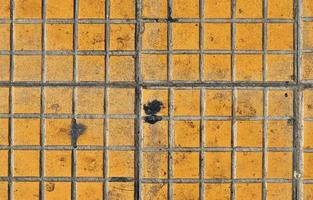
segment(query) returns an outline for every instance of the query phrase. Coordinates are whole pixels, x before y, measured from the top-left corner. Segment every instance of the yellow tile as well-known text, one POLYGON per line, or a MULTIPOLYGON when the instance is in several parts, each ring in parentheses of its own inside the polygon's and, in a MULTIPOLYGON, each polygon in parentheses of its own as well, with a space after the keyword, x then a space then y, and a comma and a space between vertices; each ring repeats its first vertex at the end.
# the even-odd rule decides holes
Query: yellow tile
POLYGON ((144 178, 167 178, 167 171, 168 165, 167 167, 168 156, 167 152, 144 152, 143 155, 143 167, 142 169, 144 178))
POLYGON ((40 88, 34 87, 15 87, 17 88, 13 88, 13 101, 14 113, 40 113, 40 109, 41 105, 40 100, 40 88))
POLYGON ((45 172, 45 176, 50 177, 70 177, 71 175, 71 151, 59 150, 46 150, 45 153, 45 168, 44 166, 45 172))
MULTIPOLYGON (((262 24, 260 23, 237 23, 236 26, 236 36, 235 41, 237 50, 262 50, 262 24)), ((249 5, 253 5, 249 4, 245 3, 245 4, 249 5)))
POLYGON ((293 0, 269 0, 268 3, 268 18, 287 18, 292 19, 293 17, 293 9, 294 11, 293 4, 293 0))
POLYGON ((206 135, 205 140, 206 138, 205 145, 207 147, 230 147, 231 143, 231 121, 206 121, 205 124, 205 133, 206 135))
POLYGON ((167 24, 165 23, 144 23, 143 25, 144 31, 142 34, 142 49, 147 50, 145 49, 152 50, 166 50, 167 48, 167 24))
POLYGON ((303 0, 302 3, 302 8, 303 12, 302 10, 302 15, 305 17, 312 17, 313 15, 313 3, 309 0, 303 0))
POLYGON ((199 56, 197 55, 179 54, 181 55, 174 55, 172 56, 173 60, 172 68, 173 72, 173 80, 190 80, 188 81, 195 80, 199 80, 199 56))
POLYGON ((177 147, 199 147, 200 145, 200 122, 198 121, 175 121, 174 124, 174 146, 177 147))
POLYGON ((267 55, 267 80, 270 81, 291 81, 294 79, 293 64, 293 55, 288 55, 270 54, 272 55, 267 55))
POLYGON ((313 90, 304 90, 303 95, 303 99, 304 99, 303 103, 304 109, 304 117, 313 117, 313 104, 311 100, 312 100, 313 96, 313 90))
MULTIPOLYGON (((0 77, 0 81, 9 81, 10 79, 10 56, 6 55, 0 55, 0 72, 1 70, 0 77)), ((1 33, 1 29, 0 31, 1 33)), ((1 50, 1 46, 0 48, 1 50)))
POLYGON ((313 170, 312 166, 313 162, 313 154, 311 153, 304 153, 303 166, 303 178, 306 179, 312 179, 313 177, 313 170))
POLYGON ((206 102, 205 111, 205 115, 212 116, 230 116, 231 114, 231 109, 232 99, 231 94, 232 96, 232 91, 230 90, 206 90, 206 94, 205 96, 206 102))
POLYGON ((231 25, 228 23, 205 23, 204 26, 204 49, 208 49, 213 50, 211 49, 218 50, 229 50, 231 46, 231 25))
MULTIPOLYGON (((0 24, 0 30, 1 34, 0 41, 0 50, 10 50, 10 25, 8 24, 0 24)), ((26 33, 25 36, 26 37, 27 37, 26 33)))
POLYGON ((313 79, 313 67, 312 62, 313 56, 312 58, 312 53, 303 53, 302 56, 302 79, 313 79))
POLYGON ((105 16, 105 0, 80 0, 79 3, 79 16, 77 17, 82 18, 102 18, 102 20, 105 16))
POLYGON ((293 24, 289 23, 270 23, 267 25, 268 30, 267 35, 268 39, 267 42, 267 46, 268 50, 292 50, 293 48, 293 24))
POLYGON ((168 122, 166 121, 160 121, 159 123, 153 124, 144 123, 143 128, 143 143, 144 147, 167 147, 168 145, 168 122))
MULTIPOLYGON (((166 89, 147 89, 143 90, 143 105, 145 105, 154 100, 157 100, 161 102, 162 103, 161 110, 156 114, 161 115, 168 115, 168 90, 166 89)), ((143 113, 145 116, 144 110, 143 113)))
POLYGON ((65 113, 69 114, 72 113, 72 95, 73 91, 72 88, 60 87, 48 87, 46 88, 45 89, 45 109, 46 113, 65 113))
POLYGON ((168 11, 167 4, 167 0, 143 0, 142 3, 142 16, 145 18, 167 18, 167 9, 168 11))
POLYGON ((0 87, 0 113, 9 113, 9 88, 7 87, 0 87))
POLYGON ((262 125, 263 127, 263 122, 261 121, 238 121, 237 124, 237 146, 242 147, 262 147, 262 136, 263 130, 262 125))
POLYGON ((142 191, 142 195, 143 199, 157 200, 161 200, 168 199, 167 196, 167 191, 168 189, 167 184, 161 183, 144 183, 143 186, 142 191))
POLYGON ((73 25, 71 24, 47 24, 46 27, 47 36, 46 37, 47 47, 46 45, 47 50, 72 50, 73 48, 73 25))
POLYGON ((40 199, 39 196, 40 195, 39 190, 39 186, 40 188, 39 182, 13 182, 13 193, 14 199, 18 200, 21 199, 34 200, 38 200, 40 199))
POLYGON ((8 145, 8 144, 9 140, 8 142, 9 128, 9 120, 6 118, 1 118, 0 121, 0 145, 8 145))
POLYGON ((198 116, 200 113, 200 91, 195 89, 189 90, 176 89, 174 92, 174 115, 176 116, 181 115, 194 116, 198 116))
POLYGON ((230 55, 204 55, 204 78, 205 80, 214 81, 229 81, 231 78, 231 62, 230 55))
POLYGON ((109 68, 110 72, 109 73, 109 77, 110 81, 134 81, 135 79, 135 59, 131 56, 110 56, 110 61, 109 68))
POLYGON ((173 185, 173 200, 187 200, 185 199, 191 200, 195 200, 199 199, 199 184, 195 183, 178 183, 173 185))
POLYGON ((302 147, 307 148, 313 148, 313 144, 312 140, 313 136, 312 129, 313 131, 313 122, 309 121, 305 121, 304 124, 304 146, 302 147))
POLYGON ((176 50, 192 50, 199 49, 199 24, 197 23, 174 23, 172 24, 173 32, 173 49, 176 50))
POLYGON ((104 24, 79 24, 78 27, 78 50, 104 50, 105 48, 105 28, 104 24))
POLYGON ((133 199, 134 197, 134 183, 130 182, 110 182, 109 185, 109 192, 108 199, 112 200, 129 199, 133 199))
POLYGON ((263 114, 263 91, 259 90, 238 90, 237 93, 237 115, 242 116, 262 116, 263 114))
POLYGON ((89 151, 77 151, 77 176, 80 177, 102 177, 103 175, 103 151, 94 151, 96 150, 91 151, 87 150, 89 151))
POLYGON ((174 17, 172 18, 199 18, 199 1, 197 0, 173 0, 172 6, 173 12, 172 16, 174 17))
POLYGON ((14 46, 15 50, 41 50, 41 37, 42 39, 41 30, 41 24, 15 24, 14 31, 15 36, 14 37, 15 42, 14 46))
POLYGON ((46 128, 45 126, 46 130, 45 144, 48 145, 71 145, 70 128, 71 130, 71 119, 46 119, 45 121, 46 128))
POLYGON ((14 56, 14 81, 40 81, 41 79, 41 56, 32 56, 34 55, 21 56, 17 55, 19 56, 14 56))
POLYGON ((0 176, 4 176, 2 177, 8 176, 8 150, 0 150, 0 162, 2 163, 0 167, 0 176))
POLYGON ((77 200, 96 199, 94 200, 102 199, 103 197, 103 183, 101 182, 78 182, 77 185, 77 200))
POLYGON ((0 3, 0 18, 10 18, 10 1, 6 0, 1 0, 0 3))
POLYGON ((135 97, 135 93, 134 89, 124 88, 110 88, 109 90, 108 107, 109 111, 107 112, 110 114, 132 114, 134 113, 135 97))
POLYGON ((312 30, 313 26, 313 22, 303 22, 302 32, 302 36, 303 48, 306 49, 313 48, 313 38, 312 40, 313 32, 312 30))
POLYGON ((135 48, 135 26, 132 24, 111 24, 110 27, 110 50, 134 50, 135 48))
POLYGON ((8 199, 8 182, 0 182, 0 199, 8 199))
POLYGON ((221 183, 223 184, 218 183, 220 184, 205 184, 205 199, 216 200, 225 200, 230 199, 230 186, 229 184, 221 183))
POLYGON ((163 80, 167 80, 167 56, 165 55, 157 55, 147 54, 143 54, 141 58, 141 67, 142 79, 145 81, 157 80, 161 81, 163 80))
POLYGON ((82 87, 77 89, 77 97, 78 101, 77 102, 77 113, 82 114, 103 114, 104 112, 104 90, 103 88, 89 87, 82 87))
POLYGON ((132 146, 134 145, 134 123, 135 123, 133 119, 109 119, 108 136, 108 145, 111 146, 121 146, 125 145, 132 146))
POLYGON ((242 54, 240 55, 236 55, 235 58, 235 70, 236 68, 235 79, 238 81, 262 81, 262 77, 263 73, 262 68, 263 70, 262 63, 262 55, 250 55, 242 54))
POLYGON ((16 145, 40 145, 40 132, 41 134, 40 127, 40 119, 22 118, 16 118, 12 120, 14 124, 13 128, 14 132, 13 144, 16 145))
POLYGON ((268 122, 267 139, 267 143, 268 147, 292 147, 293 139, 293 125, 291 124, 287 121, 270 121, 268 122))
POLYGON ((236 173, 236 177, 239 178, 261 178, 262 176, 262 153, 260 152, 238 152, 237 154, 236 173))
POLYGON ((78 56, 78 80, 81 81, 104 81, 105 79, 105 60, 104 56, 78 56))
POLYGON ((15 17, 18 18, 26 18, 37 19, 42 17, 42 1, 40 0, 16 0, 15 3, 15 17))
POLYGON ((270 90, 268 94, 268 115, 271 116, 292 116, 293 114, 293 92, 291 91, 284 91, 270 90))
POLYGON ((72 81, 73 79, 73 58, 72 56, 54 55, 47 55, 46 58, 46 80, 49 81, 72 81))
POLYGON ((231 153, 229 152, 205 152, 205 178, 214 179, 219 178, 223 178, 227 179, 231 177, 231 153))
POLYGON ((174 152, 173 155, 173 177, 176 178, 198 178, 199 176, 199 153, 195 152, 174 152))
MULTIPOLYGON (((47 3, 47 18, 73 18, 74 8, 74 1, 72 0, 49 0, 47 3)), ((82 2, 81 0, 80 3, 82 2)), ((92 3, 91 5, 93 5, 92 3)))
POLYGON ((102 119, 78 119, 77 122, 78 123, 84 124, 86 127, 86 129, 80 137, 77 143, 79 145, 90 145, 88 146, 95 145, 103 145, 104 143, 103 139, 104 131, 104 127, 103 129, 104 124, 104 120, 102 119))
POLYGON ((14 167, 14 171, 13 173, 15 177, 18 176, 27 176, 38 177, 39 175, 39 151, 33 150, 14 150, 13 153, 13 157, 14 161, 13 163, 14 167), (29 162, 24 162, 27 161, 29 162))
POLYGON ((267 157, 268 155, 268 162, 267 177, 270 178, 280 178, 291 179, 292 177, 292 159, 293 157, 292 152, 268 152, 267 157))
POLYGON ((108 176, 111 177, 134 177, 134 152, 130 151, 109 151, 108 154, 108 176))
POLYGON ((236 195, 236 199, 245 200, 252 200, 250 199, 257 200, 261 200, 262 198, 262 187, 261 183, 240 183, 236 184, 236 189, 235 193, 236 195))
POLYGON ((231 0, 206 0, 204 6, 204 17, 207 18, 230 18, 231 16, 231 0))
POLYGON ((135 0, 130 0, 126 1, 122 0, 110 0, 110 18, 117 19, 134 19, 135 17, 135 4, 136 6, 135 0))
POLYGON ((292 184, 290 183, 268 183, 267 186, 267 199, 270 200, 291 200, 292 198, 292 184))
POLYGON ((304 184, 303 187, 303 200, 309 200, 313 198, 313 185, 311 184, 304 184))
POLYGON ((45 185, 45 199, 48 200, 62 199, 63 200, 70 200, 71 198, 71 183, 69 182, 46 182, 45 185))
POLYGON ((255 0, 252 2, 247 3, 245 0, 237 0, 236 3, 236 18, 262 18, 262 10, 263 5, 262 4, 262 0, 255 0))

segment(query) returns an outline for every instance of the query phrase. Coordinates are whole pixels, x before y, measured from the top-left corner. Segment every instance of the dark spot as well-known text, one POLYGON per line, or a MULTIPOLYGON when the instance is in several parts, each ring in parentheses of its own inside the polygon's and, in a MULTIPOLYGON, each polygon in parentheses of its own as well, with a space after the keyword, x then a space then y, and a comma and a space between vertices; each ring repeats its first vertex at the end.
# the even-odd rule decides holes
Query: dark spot
POLYGON ((288 119, 287 122, 288 125, 292 126, 293 125, 293 121, 295 120, 291 119, 288 119))
POLYGON ((171 23, 174 22, 178 22, 178 19, 174 19, 171 17, 170 17, 166 20, 171 23))
POLYGON ((286 97, 288 97, 288 94, 286 93, 283 95, 286 97))
POLYGON ((54 191, 55 187, 55 184, 53 183, 47 183, 45 187, 46 191, 50 192, 54 191))
POLYGON ((87 127, 85 125, 81 124, 77 124, 76 119, 73 119, 72 122, 71 128, 71 132, 72 144, 75 149, 77 146, 77 141, 79 136, 85 131, 87 127))
POLYGON ((243 13, 243 10, 241 9, 237 10, 240 12, 238 13, 243 13))
POLYGON ((309 109, 312 109, 313 107, 310 103, 309 105, 307 105, 308 110, 309 109))
POLYGON ((163 103, 157 100, 153 100, 152 102, 148 102, 147 104, 144 104, 144 110, 147 115, 154 115, 158 113, 161 109, 163 105, 163 103))
POLYGON ((162 117, 161 116, 151 115, 149 116, 145 116, 145 122, 149 123, 150 124, 155 124, 157 122, 162 120, 162 117))

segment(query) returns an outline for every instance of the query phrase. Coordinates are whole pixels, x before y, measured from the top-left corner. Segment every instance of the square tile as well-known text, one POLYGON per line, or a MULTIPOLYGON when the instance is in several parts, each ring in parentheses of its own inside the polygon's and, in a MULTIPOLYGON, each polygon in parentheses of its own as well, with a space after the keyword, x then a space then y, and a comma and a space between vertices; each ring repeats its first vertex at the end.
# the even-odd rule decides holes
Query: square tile
POLYGON ((132 151, 114 151, 110 150, 108 153, 108 176, 111 177, 134 177, 134 152, 132 151))
POLYGON ((104 81, 105 79, 105 60, 104 56, 78 56, 78 62, 77 60, 78 70, 77 69, 78 76, 78 80, 81 81, 94 81, 92 82, 99 81, 104 81))
POLYGON ((40 56, 35 56, 31 55, 23 56, 18 55, 14 56, 14 81, 41 81, 41 79, 42 57, 40 56))
POLYGON ((239 54, 241 55, 235 55, 235 70, 236 68, 235 77, 236 81, 262 81, 263 79, 263 66, 262 55, 256 55, 248 54, 250 55, 243 54, 239 54))
MULTIPOLYGON (((104 24, 79 24, 78 27, 78 50, 105 50, 105 28, 104 24)), ((95 2, 91 3, 94 4, 94 3, 95 2)))
POLYGON ((136 6, 135 0, 130 0, 126 1, 120 0, 110 0, 110 18, 115 19, 134 19, 135 17, 135 4, 136 6))
POLYGON ((77 153, 77 176, 80 177, 103 177, 103 151, 97 151, 93 150, 89 151, 90 150, 85 151, 81 150, 78 150, 77 153))
POLYGON ((59 199, 66 200, 70 200, 71 198, 71 183, 69 182, 46 182, 45 185, 45 189, 44 193, 45 195, 45 199, 50 200, 59 199))
POLYGON ((105 0, 80 0, 79 3, 79 18, 88 19, 96 18, 100 19, 105 17, 105 0))
POLYGON ((163 183, 144 183, 143 186, 142 191, 142 195, 143 199, 154 199, 159 200, 164 199, 168 199, 168 195, 167 194, 168 188, 167 184, 163 183))
POLYGON ((268 147, 292 147, 293 145, 293 125, 289 122, 291 121, 284 121, 276 120, 274 121, 268 121, 267 128, 267 143, 268 147))
POLYGON ((69 50, 73 50, 73 25, 71 24, 47 24, 46 27, 46 35, 47 33, 46 40, 46 46, 47 50, 63 50, 61 51, 69 50))
POLYGON ((313 17, 313 5, 311 1, 309 0, 303 0, 302 3, 302 8, 303 12, 302 10, 302 15, 305 17, 313 17))
POLYGON ((195 89, 190 90, 176 89, 175 88, 173 97, 174 101, 174 116, 184 115, 185 116, 196 116, 200 115, 200 91, 195 89))
POLYGON ((235 191, 236 197, 236 199, 245 200, 250 200, 252 199, 257 200, 261 200, 262 198, 262 184, 260 183, 239 183, 234 187, 236 187, 235 191))
MULTIPOLYGON (((0 43, 0 50, 10 50, 10 25, 8 24, 0 24, 0 30, 1 34, 0 43)), ((25 36, 27 36, 26 33, 25 36)))
POLYGON ((126 199, 130 199, 134 198, 134 183, 130 182, 110 182, 109 185, 109 192, 108 199, 113 200, 126 199))
POLYGON ((73 79, 73 56, 55 55, 47 55, 45 59, 46 59, 46 80, 49 81, 72 81, 73 79))
POLYGON ((231 79, 231 59, 230 55, 226 55, 210 54, 208 55, 204 55, 203 58, 203 63, 204 79, 207 81, 230 81, 231 79))
POLYGON ((263 121, 237 121, 237 146, 240 147, 262 147, 263 127, 263 121))
POLYGON ((293 2, 294 4, 293 0, 269 0, 268 3, 268 18, 281 18, 279 19, 285 18, 292 19, 293 17, 293 11, 294 9, 293 2))
POLYGON ((227 179, 231 178, 231 153, 229 152, 205 152, 205 178, 213 179, 224 178, 222 179, 227 179))
POLYGON ((34 87, 17 87, 13 88, 13 112, 16 113, 29 113, 27 114, 34 113, 40 113, 41 104, 40 99, 40 88, 34 87))
POLYGON ((135 50, 135 26, 132 24, 110 24, 110 50, 135 50))
POLYGON ((205 108, 205 115, 210 116, 229 116, 231 115, 232 99, 232 91, 230 90, 223 90, 218 89, 214 90, 206 90, 205 93, 205 99, 206 103, 205 108))
MULTIPOLYGON (((161 110, 156 114, 159 115, 168 115, 168 90, 166 89, 144 89, 142 95, 143 106, 147 106, 147 105, 155 100, 159 101, 162 105, 161 106, 161 110)), ((144 110, 143 108, 143 115, 147 115, 144 110)))
POLYGON ((181 199, 195 200, 199 199, 199 184, 195 183, 176 183, 174 184, 173 185, 173 200, 183 200, 181 199))
POLYGON ((13 119, 13 133, 14 131, 13 144, 16 145, 40 145, 40 137, 41 132, 40 127, 40 119, 24 118, 17 118, 13 119))
POLYGON ((126 88, 109 88, 108 103, 108 113, 111 114, 134 114, 135 100, 135 93, 134 89, 126 88))
POLYGON ((42 1, 40 0, 16 0, 15 3, 15 16, 16 18, 39 19, 42 17, 42 1))
POLYGON ((40 166, 39 159, 39 151, 37 150, 14 150, 13 153, 13 163, 14 167, 13 176, 16 177, 23 176, 34 177, 38 177, 39 175, 39 164, 40 166), (25 162, 25 161, 29 161, 30 162, 25 162))
POLYGON ((215 50, 230 50, 231 46, 231 25, 228 23, 204 23, 204 49, 215 50))
MULTIPOLYGON (((56 18, 60 19, 73 18, 74 8, 74 0, 50 0, 47 2, 46 9, 46 14, 48 19, 54 19, 56 18)), ((80 5, 82 2, 84 1, 80 1, 80 5)), ((88 6, 92 5, 94 4, 91 4, 88 6)), ((80 6, 81 8, 81 5, 80 6)))
POLYGON ((168 153, 166 152, 144 152, 143 155, 143 163, 142 168, 143 174, 143 178, 167 178, 168 174, 167 175, 168 163, 167 165, 168 157, 168 153))
POLYGON ((313 78, 313 64, 312 66, 313 54, 311 53, 302 53, 302 60, 301 58, 302 64, 302 74, 301 72, 302 77, 300 77, 304 80, 312 80, 313 78))
POLYGON ((13 182, 13 193, 14 199, 22 199, 37 200, 39 199, 40 191, 39 193, 40 186, 39 182, 13 182))
POLYGON ((303 187, 303 198, 304 200, 308 200, 312 198, 313 196, 313 185, 311 184, 304 184, 303 187))
POLYGON ((303 101, 304 113, 304 117, 313 117, 313 104, 311 100, 313 97, 313 90, 309 89, 308 90, 304 90, 303 93, 303 101))
POLYGON ((218 183, 220 184, 205 184, 205 199, 219 200, 223 200, 230 199, 231 194, 230 193, 230 184, 221 183, 223 184, 218 183))
POLYGON ((173 23, 172 25, 173 31, 172 29, 173 39, 173 49, 176 50, 194 50, 199 49, 199 24, 197 23, 173 23))
POLYGON ((262 0, 254 0, 252 4, 252 2, 248 3, 244 0, 237 0, 236 3, 236 18, 262 18, 262 12, 263 8, 262 0))
POLYGON ((237 115, 242 116, 262 116, 263 114, 263 91, 261 90, 255 90, 249 89, 251 90, 238 90, 237 93, 237 115))
POLYGON ((262 176, 262 153, 260 152, 237 152, 236 174, 236 177, 239 178, 261 178, 262 176))
POLYGON ((231 0, 206 0, 204 6, 204 17, 207 18, 230 18, 231 16, 231 0))
POLYGON ((267 199, 272 200, 291 200, 292 198, 292 184, 288 183, 268 183, 267 186, 267 199))
POLYGON ((168 7, 167 0, 143 0, 142 3, 142 16, 145 18, 167 18, 168 14, 167 13, 168 7))
MULTIPOLYGON (((236 50, 262 50, 262 24, 260 23, 237 23, 236 26, 236 39, 235 37, 236 50)), ((245 2, 245 5, 253 5, 251 4, 246 4, 245 2)))
POLYGON ((46 119, 45 122, 45 128, 46 132, 45 141, 45 145, 71 145, 70 129, 71 127, 71 119, 46 119))
MULTIPOLYGON (((0 72, 1 70, 0 77, 0 81, 9 81, 10 79, 10 56, 6 55, 0 55, 0 72)), ((0 28, 1 30, 1 26, 0 28)))
POLYGON ((292 162, 293 157, 292 152, 268 152, 267 157, 268 155, 268 162, 267 177, 270 178, 279 178, 290 179, 292 178, 293 170, 292 166, 293 160, 292 162))
POLYGON ((167 80, 167 56, 165 55, 159 55, 147 54, 143 54, 141 58, 141 71, 142 79, 145 81, 162 81, 167 80))
POLYGON ((312 167, 313 161, 313 154, 311 153, 304 153, 303 156, 303 178, 306 179, 312 179, 313 177, 313 171, 312 167))
POLYGON ((3 199, 8 199, 8 182, 0 182, 0 192, 1 190, 0 194, 0 198, 3 199))
POLYGON ((144 123, 143 128, 143 146, 146 147, 167 147, 168 145, 168 122, 166 121, 161 121, 155 124, 144 123))
POLYGON ((70 177, 71 175, 71 166, 72 162, 71 158, 72 154, 71 151, 65 150, 46 150, 45 153, 45 167, 44 165, 45 172, 45 176, 50 177, 70 177))
POLYGON ((2 163, 0 167, 0 176, 3 177, 8 176, 8 150, 0 150, 0 162, 2 163))
POLYGON ((102 119, 77 119, 77 123, 79 124, 80 123, 85 125, 86 126, 86 130, 84 131, 82 135, 80 135, 78 142, 77 140, 77 145, 84 145, 89 146, 96 145, 103 146, 104 144, 104 138, 103 140, 104 134, 104 120, 102 119))
POLYGON ((199 1, 195 0, 173 0, 172 6, 173 12, 172 16, 174 17, 172 18, 199 18, 199 1))
POLYGON ((294 66, 293 59, 294 61, 293 55, 287 55, 281 54, 283 55, 275 54, 269 54, 271 55, 267 55, 267 61, 266 65, 267 71, 267 77, 266 77, 268 81, 292 81, 294 78, 294 66))
POLYGON ((198 178, 199 176, 199 153, 195 152, 174 152, 173 155, 173 178, 198 178))
POLYGON ((104 112, 104 88, 92 87, 81 87, 77 89, 77 113, 82 114, 103 114, 104 112))
POLYGON ((77 200, 94 199, 102 199, 103 197, 103 183, 99 182, 78 182, 77 185, 77 200))
POLYGON ((8 87, 0 87, 0 113, 9 113, 9 99, 10 91, 8 87))
POLYGON ((284 91, 280 90, 270 90, 268 94, 268 115, 271 116, 293 116, 293 91, 287 90, 284 91))
POLYGON ((62 113, 71 114, 72 112, 72 100, 73 90, 72 88, 60 87, 46 87, 45 90, 45 112, 50 114, 55 113, 53 114, 58 114, 62 113))
POLYGON ((303 34, 302 32, 302 37, 303 49, 309 49, 313 48, 313 38, 312 40, 313 32, 312 30, 313 26, 313 22, 303 22, 302 26, 303 26, 302 30, 303 34))
POLYGON ((110 146, 134 146, 134 142, 135 132, 134 133, 135 127, 135 123, 134 119, 109 119, 108 126, 108 140, 107 144, 110 146))
POLYGON ((9 139, 8 140, 9 132, 9 119, 5 118, 1 118, 0 121, 0 145, 8 145, 9 139))
POLYGON ((109 80, 112 81, 134 81, 135 79, 135 61, 134 57, 130 56, 110 56, 109 73, 109 80))
POLYGON ((1 0, 0 3, 0 18, 10 18, 10 1, 5 0, 1 0))
POLYGON ((206 121, 205 124, 205 146, 208 147, 230 147, 231 145, 231 121, 206 121))
POLYGON ((199 147, 200 145, 200 121, 174 121, 174 128, 173 126, 174 132, 174 146, 177 147, 199 147))
POLYGON ((142 49, 147 50, 166 50, 167 48, 167 24, 165 23, 144 23, 143 25, 144 31, 142 34, 142 49))
POLYGON ((270 50, 293 50, 293 24, 287 23, 271 23, 267 24, 267 26, 268 30, 267 31, 267 49, 270 50))
POLYGON ((172 74, 173 80, 183 81, 181 80, 190 81, 194 81, 199 80, 199 56, 197 55, 179 54, 177 55, 173 55, 172 57, 173 61, 172 66, 172 70, 173 76, 172 74))
MULTIPOLYGON (((14 49, 17 50, 41 50, 42 37, 41 33, 42 29, 41 24, 15 24, 14 27, 14 42, 15 40, 14 49)), ((28 0, 25 2, 30 1, 28 0)))

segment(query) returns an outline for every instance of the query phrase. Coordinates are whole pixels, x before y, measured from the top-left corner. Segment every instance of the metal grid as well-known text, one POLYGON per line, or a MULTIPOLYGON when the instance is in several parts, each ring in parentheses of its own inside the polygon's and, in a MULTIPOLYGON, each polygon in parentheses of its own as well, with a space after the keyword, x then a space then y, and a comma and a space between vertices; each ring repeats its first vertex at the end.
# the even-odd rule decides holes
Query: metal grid
MULTIPOLYGON (((195 22, 200 24, 200 37, 199 50, 173 50, 172 33, 172 1, 168 0, 168 19, 143 19, 141 11, 142 5, 141 0, 136 0, 136 20, 110 20, 110 1, 106 0, 105 6, 106 14, 105 19, 89 19, 84 20, 78 19, 79 0, 75 0, 74 19, 46 19, 46 0, 42 0, 42 20, 22 19, 24 20, 15 19, 15 2, 11 0, 11 13, 10 20, 1 19, 0 23, 10 23, 10 51, 0 51, 0 55, 10 55, 10 82, 0 82, 0 86, 9 87, 9 114, 0 114, 0 118, 9 118, 9 146, 0 146, 0 149, 9 150, 9 172, 8 177, 0 177, 0 180, 9 182, 9 199, 13 199, 13 191, 12 187, 13 181, 40 181, 40 199, 45 199, 44 192, 44 182, 49 181, 70 181, 72 185, 71 190, 72 200, 76 199, 76 183, 85 181, 104 182, 103 198, 107 200, 109 195, 108 184, 118 179, 108 177, 108 150, 135 151, 135 178, 126 177, 118 180, 124 182, 135 182, 134 199, 142 199, 142 183, 168 183, 168 198, 173 199, 173 183, 199 183, 200 199, 204 199, 204 183, 231 183, 231 199, 236 199, 236 183, 262 183, 262 199, 266 199, 266 191, 267 183, 281 183, 285 182, 292 183, 293 191, 293 199, 302 199, 301 180, 299 176, 302 172, 302 87, 312 87, 312 82, 302 82, 300 77, 301 73, 301 14, 300 1, 294 0, 294 6, 295 14, 294 19, 268 19, 266 15, 267 11, 267 0, 263 0, 263 19, 235 19, 236 0, 232 0, 232 19, 204 19, 204 6, 205 0, 200 0, 200 19, 178 19, 174 23, 195 22), (69 146, 45 146, 45 119, 78 118, 104 119, 104 146, 80 146, 76 149, 69 146), (169 115, 162 118, 169 122, 168 131, 168 148, 151 148, 143 147, 143 141, 142 91, 147 88, 160 88, 168 90, 169 98, 169 115), (294 68, 295 82, 266 82, 266 58, 267 54, 294 54, 294 68), (107 123, 110 118, 122 118, 135 119, 135 147, 109 147, 107 143, 108 133, 107 123), (207 22, 213 23, 224 22, 231 22, 231 50, 212 51, 203 49, 203 24, 207 22), (14 51, 14 25, 18 23, 37 23, 42 24, 42 51, 14 51), (242 82, 235 81, 235 54, 262 54, 263 64, 263 82, 242 82), (13 146, 13 118, 40 118, 41 126, 41 133, 40 146, 13 146), (231 82, 217 82, 205 81, 203 77, 203 54, 231 54, 231 82), (64 177, 54 178, 44 177, 44 150, 72 150, 72 177, 64 177), (172 80, 172 58, 173 54, 200 54, 200 81, 181 82, 172 80), (47 51, 45 43, 46 37, 46 26, 50 23, 68 23, 74 25, 73 39, 74 51, 47 51), (105 55, 106 73, 104 82, 79 82, 77 75, 77 55, 105 55), (173 123, 177 120, 199 120, 201 125, 200 148, 178 148, 173 146, 173 123), (42 55, 42 82, 14 82, 14 55, 42 55), (74 55, 73 82, 47 82, 45 78, 46 66, 45 55, 74 55), (13 87, 41 87, 41 109, 40 114, 13 114, 13 87), (267 50, 267 23, 294 23, 294 51, 275 51, 267 50), (65 87, 73 88, 72 114, 45 114, 45 90, 46 86, 65 87), (111 115, 107 113, 108 107, 108 89, 113 87, 124 88, 132 88, 136 90, 135 115, 111 115), (40 150, 40 177, 36 178, 30 177, 13 177, 13 159, 12 154, 14 149, 27 150, 40 150), (257 23, 263 23, 263 46, 261 51, 249 50, 236 50, 235 44, 236 28, 236 23, 257 23), (285 148, 267 147, 267 120, 294 120, 294 140, 293 148, 285 148), (263 120, 263 148, 236 147, 236 120, 263 120), (232 116, 225 117, 213 116, 205 116, 205 92, 206 88, 223 89, 230 89, 232 93, 232 116), (77 87, 96 87, 103 88, 105 92, 104 99, 104 115, 77 114, 77 87), (81 23, 89 24, 94 23, 105 24, 105 51, 78 51, 78 25, 81 23), (168 49, 164 51, 141 50, 141 34, 144 22, 152 22, 157 23, 166 22, 168 29, 168 49), (204 179, 204 166, 204 152, 218 152, 220 151, 231 152, 231 179, 204 179), (237 98, 237 91, 241 89, 258 89, 263 90, 263 117, 246 117, 236 116, 237 98), (141 76, 141 54, 167 54, 168 68, 167 75, 168 81, 143 82, 141 76), (76 177, 77 150, 98 150, 103 151, 103 178, 81 177, 76 177), (189 89, 200 90, 200 116, 195 117, 187 116, 174 116, 173 104, 174 89, 189 89), (219 147, 205 147, 205 120, 231 120, 232 125, 231 134, 231 147, 227 148, 219 147), (199 179, 187 179, 173 178, 173 152, 199 152, 200 168, 199 179), (109 55, 135 55, 135 82, 125 82, 113 83, 109 81, 109 55), (285 152, 293 152, 293 179, 267 179, 267 152, 285 152), (236 179, 236 152, 262 152, 262 179, 236 179), (135 42, 135 51, 110 51, 110 27, 111 23, 128 23, 136 25, 135 42), (142 177, 142 152, 168 152, 168 179, 150 179, 142 177), (268 90, 284 90, 289 89, 294 92, 293 106, 294 104, 293 117, 268 117, 268 90)), ((312 183, 313 180, 306 180, 305 183, 312 183)), ((303 20, 308 21, 312 18, 305 18, 303 20)), ((308 153, 313 149, 306 149, 308 153)), ((306 53, 312 50, 305 50, 306 53)))

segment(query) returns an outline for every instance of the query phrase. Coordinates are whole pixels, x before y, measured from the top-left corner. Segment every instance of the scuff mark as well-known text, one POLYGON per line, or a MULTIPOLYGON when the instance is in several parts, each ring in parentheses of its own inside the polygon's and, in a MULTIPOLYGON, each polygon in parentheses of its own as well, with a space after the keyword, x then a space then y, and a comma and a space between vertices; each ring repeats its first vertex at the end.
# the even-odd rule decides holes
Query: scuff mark
POLYGON ((88 128, 83 124, 77 124, 76 119, 73 119, 72 121, 71 128, 71 132, 72 146, 75 148, 77 148, 77 141, 79 136, 83 134, 83 132, 88 128))
POLYGON ((157 122, 162 120, 162 118, 163 117, 155 115, 162 109, 163 105, 164 104, 160 101, 158 100, 154 100, 151 102, 146 103, 148 104, 144 104, 143 108, 145 112, 146 115, 149 115, 144 117, 145 121, 146 122, 150 124, 154 124, 157 123, 157 122))

